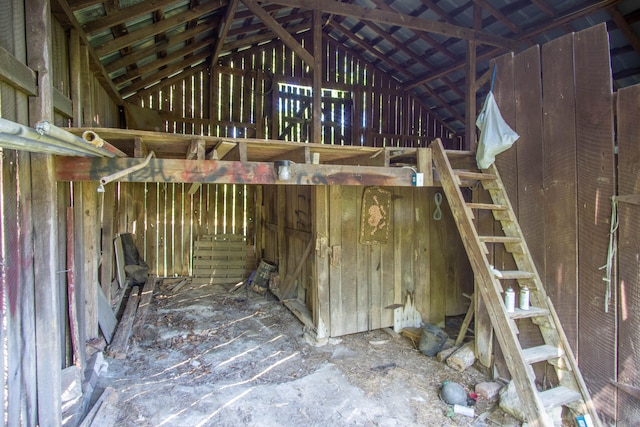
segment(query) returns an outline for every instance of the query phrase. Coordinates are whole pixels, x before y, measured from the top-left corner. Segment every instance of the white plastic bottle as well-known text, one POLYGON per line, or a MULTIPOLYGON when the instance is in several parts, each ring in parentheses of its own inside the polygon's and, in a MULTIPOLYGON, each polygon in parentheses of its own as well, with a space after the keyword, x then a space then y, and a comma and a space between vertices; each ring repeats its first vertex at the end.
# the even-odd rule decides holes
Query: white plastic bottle
POLYGON ((505 303, 506 311, 512 314, 515 310, 515 293, 512 287, 510 286, 506 289, 504 299, 505 297, 505 303))
POLYGON ((525 286, 521 288, 519 295, 519 308, 522 310, 529 310, 530 306, 530 296, 529 287, 525 286))

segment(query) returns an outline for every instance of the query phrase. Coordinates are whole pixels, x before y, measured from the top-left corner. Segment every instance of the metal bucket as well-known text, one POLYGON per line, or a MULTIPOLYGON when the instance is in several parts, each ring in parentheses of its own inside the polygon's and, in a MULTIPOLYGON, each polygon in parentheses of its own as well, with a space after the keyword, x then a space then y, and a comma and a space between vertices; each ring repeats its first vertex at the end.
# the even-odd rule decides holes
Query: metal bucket
POLYGON ((256 290, 262 290, 264 293, 269 286, 270 273, 277 271, 277 266, 270 262, 265 260, 261 260, 260 262, 253 281, 253 288, 256 290))

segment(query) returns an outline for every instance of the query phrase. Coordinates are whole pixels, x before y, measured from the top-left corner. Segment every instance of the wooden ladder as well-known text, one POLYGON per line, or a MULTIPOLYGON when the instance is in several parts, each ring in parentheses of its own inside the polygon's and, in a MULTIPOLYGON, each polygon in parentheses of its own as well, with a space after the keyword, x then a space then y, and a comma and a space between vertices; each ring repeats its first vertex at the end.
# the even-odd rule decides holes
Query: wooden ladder
POLYGON ((483 171, 453 170, 448 155, 456 152, 444 150, 441 140, 437 139, 431 144, 434 164, 451 209, 476 278, 478 290, 484 301, 509 371, 523 406, 530 426, 553 426, 547 412, 558 406, 568 406, 580 413, 589 412, 595 425, 600 425, 596 412, 566 337, 550 300, 547 296, 498 172, 494 165, 483 171), (528 286, 530 293, 530 310, 517 309, 511 313, 506 310, 503 298, 503 282, 507 280, 516 281, 520 287, 528 286), (487 244, 502 244, 513 257, 518 270, 498 272, 489 264, 487 244), (544 340, 544 345, 527 348, 522 348, 518 335, 517 319, 530 318, 539 329, 544 340), (480 236, 474 224, 474 210, 491 210, 495 220, 501 224, 505 236, 480 236), (551 363, 560 382, 556 387, 540 392, 536 388, 534 371, 531 365, 540 362, 551 363), (479 182, 490 195, 493 203, 466 203, 460 187, 473 183, 479 182))

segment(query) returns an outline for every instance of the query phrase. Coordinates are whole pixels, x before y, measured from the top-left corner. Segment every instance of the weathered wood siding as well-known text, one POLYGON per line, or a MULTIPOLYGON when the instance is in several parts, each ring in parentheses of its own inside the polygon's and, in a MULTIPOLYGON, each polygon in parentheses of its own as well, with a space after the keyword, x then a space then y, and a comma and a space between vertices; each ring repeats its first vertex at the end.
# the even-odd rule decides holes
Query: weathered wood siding
MULTIPOLYGON (((495 88, 496 98, 505 119, 522 136, 512 148, 498 157, 497 164, 518 215, 536 265, 558 312, 589 389, 604 422, 612 424, 622 409, 618 402, 619 393, 609 381, 618 379, 620 351, 629 345, 631 334, 621 335, 618 330, 623 322, 617 306, 618 296, 616 287, 612 283, 610 298, 607 304, 607 287, 601 268, 607 261, 611 212, 611 199, 616 189, 612 84, 608 37, 605 25, 600 25, 578 33, 565 36, 538 48, 534 47, 516 55, 507 55, 496 59, 498 71, 495 88)), ((498 268, 503 268, 503 254, 497 249, 493 254, 498 268)), ((526 326, 519 332, 530 341, 540 340, 536 335, 529 335, 526 326)), ((631 246, 631 255, 620 248, 620 257, 632 257, 635 249, 631 246)), ((620 121, 634 111, 618 111, 620 121)), ((627 144, 625 155, 633 158, 634 154, 627 144)), ((624 399, 625 410, 631 410, 630 399, 624 399)), ((633 373, 634 365, 626 365, 633 373)), ((623 323, 630 324, 627 316, 623 323)))
MULTIPOLYGON (((274 42, 220 59, 220 64, 210 69, 203 65, 195 67, 158 87, 147 88, 127 101, 159 111, 167 132, 238 137, 263 138, 345 145, 412 147, 426 146, 435 137, 443 138, 451 147, 457 147, 460 142, 446 125, 431 113, 431 109, 416 96, 404 92, 395 79, 377 69, 353 52, 348 52, 334 42, 325 39, 323 77, 323 128, 321 141, 311 141, 311 118, 312 78, 303 61, 281 43, 274 42)), ((304 45, 310 43, 304 36, 298 39, 304 45)))
POLYGON ((328 328, 327 335, 335 336, 393 326, 393 309, 387 307, 404 302, 406 295, 411 292, 425 322, 442 325, 446 315, 457 315, 465 313, 469 302, 462 294, 472 292, 473 278, 464 250, 445 199, 440 202, 442 220, 435 220, 433 216, 438 204, 435 200, 436 188, 390 188, 392 195, 391 230, 386 244, 364 245, 360 243, 361 210, 364 188, 349 186, 328 186, 314 196, 312 187, 289 186, 283 187, 263 187, 263 209, 264 214, 263 249, 259 256, 278 265, 281 282, 296 270, 311 239, 315 239, 314 255, 305 260, 298 278, 296 299, 307 307, 316 323, 320 317, 328 328), (316 277, 314 263, 321 263, 327 258, 327 293, 324 288, 324 277, 316 277), (314 222, 326 223, 317 236, 312 235, 314 222), (322 239, 326 239, 328 252, 324 253, 322 239), (323 207, 314 212, 313 206, 323 207))
POLYGON ((134 234, 137 248, 149 266, 151 273, 161 276, 188 275, 192 273, 193 242, 199 237, 206 234, 230 234, 247 236, 249 245, 253 245, 253 234, 254 197, 255 187, 242 185, 202 185, 190 195, 190 184, 176 183, 116 183, 115 216, 115 232, 134 234))

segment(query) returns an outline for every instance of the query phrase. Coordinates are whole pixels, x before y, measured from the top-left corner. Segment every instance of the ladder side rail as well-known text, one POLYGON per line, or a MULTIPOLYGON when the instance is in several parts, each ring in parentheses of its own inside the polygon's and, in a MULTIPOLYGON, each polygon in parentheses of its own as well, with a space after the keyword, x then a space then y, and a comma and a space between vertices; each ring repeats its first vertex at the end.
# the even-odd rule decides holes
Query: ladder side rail
MULTIPOLYGON (((505 234, 511 236, 519 236, 525 249, 522 253, 512 253, 517 269, 534 273, 533 281, 535 288, 530 290, 530 301, 533 306, 545 308, 551 311, 553 307, 550 299, 547 294, 525 240, 520 226, 504 187, 495 163, 486 170, 499 178, 497 181, 499 188, 488 190, 494 203, 498 203, 508 207, 509 222, 501 222, 505 234)), ((568 355, 571 351, 568 340, 563 341, 564 331, 558 318, 548 314, 547 318, 549 325, 538 325, 545 343, 564 350, 563 358, 565 365, 552 364, 561 384, 575 390, 579 390, 583 396, 585 402, 590 399, 587 391, 580 386, 580 381, 576 378, 582 375, 575 370, 568 355), (561 372, 562 368, 569 369, 575 371, 571 375, 561 372)))
POLYGON ((506 362, 527 415, 529 426, 545 426, 550 424, 543 403, 529 374, 529 365, 525 362, 515 329, 510 323, 514 321, 508 317, 501 295, 502 289, 500 284, 495 278, 485 255, 483 245, 480 241, 459 187, 456 183, 451 167, 440 140, 436 139, 432 144, 433 152, 433 160, 440 177, 440 181, 452 211, 453 215, 475 275, 478 280, 478 287, 487 307, 493 326, 497 331, 497 338, 504 351, 506 362))

